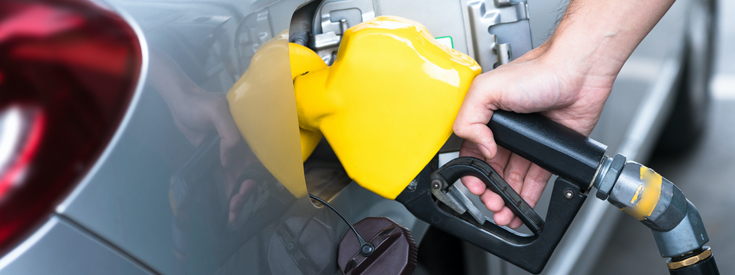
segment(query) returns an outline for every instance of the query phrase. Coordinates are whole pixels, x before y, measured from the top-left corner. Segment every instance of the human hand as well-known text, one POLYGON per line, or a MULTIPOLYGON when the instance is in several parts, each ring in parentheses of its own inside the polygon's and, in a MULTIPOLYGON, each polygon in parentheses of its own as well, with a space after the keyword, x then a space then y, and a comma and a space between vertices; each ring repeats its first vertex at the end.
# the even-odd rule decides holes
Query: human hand
POLYGON ((212 93, 205 91, 197 86, 193 86, 186 91, 182 91, 177 94, 169 105, 175 125, 190 142, 193 146, 197 147, 212 131, 216 131, 220 138, 220 160, 223 167, 228 168, 237 166, 243 168, 243 149, 244 145, 238 129, 235 124, 230 114, 228 104, 223 94, 212 93))
POLYGON ((220 155, 222 166, 226 168, 235 167, 244 167, 242 150, 237 147, 245 147, 237 127, 230 113, 225 94, 208 92, 188 77, 176 62, 162 50, 155 48, 150 48, 150 84, 157 89, 168 106, 176 126, 194 147, 198 147, 201 142, 215 130, 220 137, 220 155))
POLYGON ((220 160, 222 167, 223 176, 226 186, 226 195, 230 198, 228 218, 230 223, 235 223, 236 218, 251 195, 253 188, 257 183, 251 179, 245 180, 238 187, 237 183, 238 177, 248 165, 258 160, 253 153, 244 142, 229 110, 228 103, 224 94, 208 92, 195 83, 186 75, 172 58, 162 51, 151 48, 151 84, 157 89, 169 108, 176 126, 193 146, 197 147, 215 130, 219 137, 220 160))
MULTIPOLYGON (((537 202, 551 174, 523 158, 495 145, 491 130, 486 126, 494 111, 500 109, 521 113, 539 112, 553 120, 585 135, 589 135, 599 119, 605 102, 611 91, 614 80, 627 59, 640 42, 673 4, 674 0, 652 0, 643 5, 634 0, 610 1, 582 0, 572 0, 553 34, 544 44, 511 62, 479 76, 474 80, 461 107, 454 125, 454 133, 465 139, 459 155, 476 157, 486 161, 533 207, 537 202)), ((500 196, 486 189, 483 183, 476 178, 466 177, 461 180, 473 194, 479 195, 488 209, 495 212, 494 219, 497 224, 517 228, 523 223, 504 204, 500 196)))
POLYGON ((184 135, 194 146, 198 146, 212 131, 216 131, 220 138, 219 145, 221 167, 226 188, 227 197, 230 198, 229 205, 228 222, 235 224, 237 218, 247 201, 252 198, 252 190, 258 183, 251 179, 244 180, 239 186, 236 184, 239 176, 247 166, 256 161, 256 157, 243 141, 229 111, 227 102, 222 94, 209 93, 193 85, 189 90, 178 93, 170 107, 175 124, 184 135))
MULTIPOLYGON (((557 60, 558 56, 548 52, 548 43, 509 63, 479 76, 473 82, 461 107, 454 125, 454 132, 465 140, 462 145, 459 155, 475 157, 484 160, 493 167, 530 206, 534 207, 540 197, 551 174, 520 156, 496 145, 491 131, 486 125, 490 120, 494 111, 499 109, 522 113, 531 113, 540 112, 551 119, 585 135, 589 135, 599 119, 605 102, 610 93, 616 74, 598 74, 583 70, 584 66, 578 66, 557 60)), ((467 176, 461 179, 471 193, 478 195, 487 208, 495 213, 493 219, 499 225, 516 229, 523 223, 505 205, 501 197, 487 188, 483 182, 476 178, 467 176)))

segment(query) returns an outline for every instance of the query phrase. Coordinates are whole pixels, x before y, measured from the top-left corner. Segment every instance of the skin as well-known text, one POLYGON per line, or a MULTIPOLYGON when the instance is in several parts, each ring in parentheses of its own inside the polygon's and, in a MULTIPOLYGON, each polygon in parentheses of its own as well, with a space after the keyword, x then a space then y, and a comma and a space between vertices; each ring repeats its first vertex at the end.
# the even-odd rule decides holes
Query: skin
POLYGON ((230 198, 228 218, 230 223, 235 224, 237 217, 250 196, 249 195, 257 183, 253 179, 244 180, 239 189, 235 190, 238 175, 249 165, 257 160, 241 137, 229 111, 228 104, 224 94, 208 92, 192 81, 182 70, 174 60, 165 53, 155 48, 151 48, 150 61, 151 84, 156 88, 169 107, 176 126, 196 148, 214 129, 220 137, 220 159, 227 188, 227 194, 230 198))
MULTIPOLYGON (((476 77, 471 86, 455 121, 454 133, 465 140, 460 151, 460 156, 470 156, 485 160, 534 208, 552 174, 495 144, 491 130, 486 126, 494 111, 499 109, 522 113, 532 113, 539 112, 553 120, 585 135, 589 135, 599 120, 604 104, 611 92, 614 80, 628 57, 672 5, 674 0, 575 0, 570 2, 564 15, 553 35, 542 45, 511 62, 476 77)), ((487 189, 479 179, 465 176, 462 180, 471 193, 478 195, 487 208, 495 213, 493 218, 497 224, 517 228, 523 223, 504 204, 500 196, 487 189)))

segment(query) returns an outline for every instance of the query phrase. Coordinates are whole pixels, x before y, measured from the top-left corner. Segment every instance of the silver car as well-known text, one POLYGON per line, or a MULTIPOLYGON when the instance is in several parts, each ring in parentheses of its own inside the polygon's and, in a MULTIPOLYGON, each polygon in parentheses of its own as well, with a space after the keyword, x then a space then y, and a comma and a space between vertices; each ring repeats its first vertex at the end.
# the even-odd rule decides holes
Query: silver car
MULTIPOLYGON (((410 214, 402 205, 369 192, 351 180, 324 139, 310 158, 302 162, 288 56, 274 60, 275 71, 251 72, 273 80, 273 87, 287 87, 279 100, 261 102, 266 130, 237 129, 224 96, 245 72, 259 46, 279 36, 312 49, 328 64, 333 62, 343 30, 380 15, 394 15, 420 22, 441 42, 476 59, 486 72, 538 46, 548 37, 566 5, 552 1, 482 0, 429 1, 419 0, 265 0, 149 1, 121 0, 19 1, 0 1, 0 258, 0 274, 338 274, 337 248, 348 227, 334 212, 306 197, 293 196, 294 188, 322 197, 354 223, 368 217, 388 217, 409 229, 419 246, 417 274, 525 274, 521 270, 469 244, 434 229, 410 214), (280 149, 272 153, 283 169, 265 168, 255 153, 265 149, 249 145, 241 136, 242 132, 261 138, 280 149)), ((620 153, 643 163, 656 150, 672 153, 688 148, 705 124, 714 30, 714 0, 692 0, 677 2, 633 54, 620 73, 593 138, 610 146, 608 153, 620 153)), ((583 207, 543 272, 547 274, 588 274, 621 212, 605 202, 590 198, 583 207)), ((441 150, 440 162, 456 158, 460 140, 453 136, 441 150)), ((544 217, 549 194, 545 194, 536 210, 544 217)))

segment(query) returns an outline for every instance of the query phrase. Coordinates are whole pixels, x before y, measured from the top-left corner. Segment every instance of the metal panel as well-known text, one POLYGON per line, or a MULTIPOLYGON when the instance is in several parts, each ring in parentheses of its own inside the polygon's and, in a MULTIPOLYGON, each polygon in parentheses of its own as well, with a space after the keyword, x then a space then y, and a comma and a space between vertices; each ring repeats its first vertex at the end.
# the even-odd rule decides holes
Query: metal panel
POLYGON ((390 0, 374 0, 378 15, 390 15, 403 17, 420 23, 425 26, 434 37, 451 37, 455 49, 463 53, 468 54, 467 40, 465 34, 465 27, 462 12, 462 7, 460 1, 451 1, 441 0, 437 1, 415 0, 404 0, 400 1, 390 0))
MULTIPOLYGON (((58 208, 58 212, 148 266, 159 274, 240 274, 244 272, 256 274, 332 274, 337 272, 335 248, 348 227, 328 209, 315 207, 307 197, 298 198, 288 190, 290 186, 274 179, 275 171, 264 170, 234 125, 224 95, 248 67, 256 49, 288 28, 294 10, 305 1, 253 1, 246 3, 231 1, 113 1, 111 5, 135 25, 147 44, 144 50, 149 58, 145 80, 116 136, 91 172, 58 208), (232 199, 238 191, 244 195, 243 203, 231 211, 232 199), (223 132, 235 132, 234 145, 226 143, 223 132), (285 240, 292 241, 297 245, 288 251, 285 240)), ((411 229, 419 240, 427 225, 417 220, 398 203, 386 200, 353 184, 338 193, 330 202, 353 222, 367 216, 388 216, 411 229)), ((291 84, 289 64, 279 64, 280 71, 257 73, 291 84)), ((298 137, 295 107, 292 121, 277 121, 269 127, 290 130, 298 137)), ((304 185, 302 169, 279 171, 297 179, 290 183, 304 185)), ((301 168, 301 152, 297 149, 282 158, 298 160, 296 167, 301 168)), ((293 96, 285 92, 277 103, 295 103, 293 96)), ((286 58, 277 59, 287 63, 287 52, 282 51, 286 58)), ((284 144, 284 149, 295 144, 284 144)))
POLYGON ((0 260, 0 274, 109 274, 133 275, 138 274, 153 274, 143 267, 96 238, 88 234, 74 225, 54 215, 30 237, 0 260))
MULTIPOLYGON (((266 254, 261 253, 262 240, 268 240, 268 226, 282 221, 283 213, 292 208, 296 197, 286 202, 271 198, 282 193, 283 185, 271 182, 238 185, 237 191, 247 189, 247 202, 232 213, 237 217, 229 219, 229 207, 237 177, 249 163, 257 162, 232 122, 224 95, 246 69, 255 49, 288 27, 293 12, 303 1, 253 1, 247 3, 228 1, 109 1, 111 6, 137 28, 147 46, 144 50, 149 59, 141 87, 114 139, 93 169, 57 211, 159 272, 167 274, 202 274, 240 272, 245 268, 267 270, 266 254), (182 194, 172 179, 183 177, 193 187, 180 198, 185 204, 177 209, 173 194, 182 194), (210 138, 223 132, 235 133, 230 147, 210 138), (251 253, 239 253, 243 247, 251 253), (185 173, 197 169, 198 173, 185 173)), ((298 129, 294 110, 292 131, 298 147, 298 129)), ((301 168, 300 150, 295 150, 296 167, 301 168)), ((303 183, 303 169, 291 173, 303 183)), ((271 74, 284 74, 290 83, 290 70, 271 74)), ((311 206, 307 211, 315 212, 318 208, 311 206)), ((287 127, 285 122, 272 127, 287 127)))

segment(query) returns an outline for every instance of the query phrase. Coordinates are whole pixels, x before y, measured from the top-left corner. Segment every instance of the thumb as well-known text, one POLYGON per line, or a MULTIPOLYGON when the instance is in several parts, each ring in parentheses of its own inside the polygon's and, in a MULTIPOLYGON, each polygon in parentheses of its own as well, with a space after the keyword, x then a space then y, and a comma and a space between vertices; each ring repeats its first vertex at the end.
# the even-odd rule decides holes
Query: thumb
POLYGON ((479 149, 486 160, 493 159, 497 153, 497 147, 492 133, 489 127, 482 123, 472 123, 468 124, 461 122, 458 124, 456 120, 454 126, 454 131, 456 135, 466 140, 476 144, 479 149))
POLYGON ((479 91, 476 87, 482 85, 477 85, 478 79, 476 78, 468 92, 460 109, 453 125, 453 130, 456 135, 466 140, 476 144, 486 159, 490 159, 494 158, 497 152, 497 146, 494 139, 493 133, 487 125, 493 114, 492 101, 487 98, 483 98, 482 94, 487 91, 479 91))
POLYGON ((229 167, 232 163, 232 158, 237 156, 231 156, 234 149, 240 141, 240 133, 231 116, 228 108, 226 102, 223 103, 219 102, 221 104, 217 104, 210 109, 210 119, 219 135, 221 137, 220 146, 221 155, 220 156, 223 167, 229 167))

